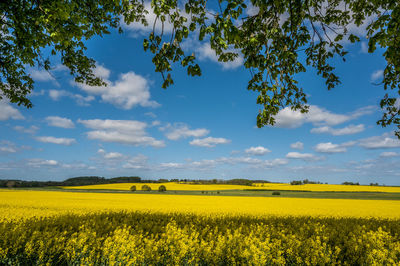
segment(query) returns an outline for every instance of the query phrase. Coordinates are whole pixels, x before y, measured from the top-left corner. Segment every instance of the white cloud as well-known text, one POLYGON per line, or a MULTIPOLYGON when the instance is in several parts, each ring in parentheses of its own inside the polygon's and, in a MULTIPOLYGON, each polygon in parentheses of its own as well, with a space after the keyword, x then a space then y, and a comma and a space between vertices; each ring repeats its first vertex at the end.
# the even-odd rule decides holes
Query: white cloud
POLYGON ((165 135, 168 139, 173 140, 177 140, 181 138, 196 137, 202 137, 208 134, 209 132, 210 131, 204 128, 194 129, 189 129, 189 128, 186 124, 182 123, 175 123, 172 125, 168 123, 165 127, 161 127, 160 129, 161 131, 165 131, 165 135))
POLYGON ((167 163, 161 163, 160 162, 159 167, 166 169, 177 169, 184 168, 184 164, 180 163, 176 163, 171 162, 167 163))
POLYGON ((76 143, 76 140, 72 138, 58 138, 50 136, 38 136, 40 137, 36 137, 35 139, 41 142, 47 143, 51 143, 61 145, 66 145, 68 146, 73 144, 76 143))
POLYGON ((13 129, 19 132, 30 134, 32 134, 36 133, 39 128, 36 126, 33 125, 28 128, 26 128, 22 126, 15 126, 13 129))
POLYGON ((3 141, 0 141, 0 153, 15 153, 21 150, 30 149, 32 148, 29 146, 18 146, 14 143, 10 141, 5 140, 1 140, 3 141))
POLYGON ((369 149, 390 148, 396 148, 400 147, 400 140, 396 138, 391 136, 389 133, 386 133, 380 136, 375 136, 359 140, 359 145, 362 147, 369 149))
POLYGON ((349 147, 355 145, 356 142, 352 141, 351 141, 349 142, 348 142, 340 144, 334 144, 330 142, 324 143, 320 143, 315 146, 315 151, 322 153, 343 153, 347 151, 347 147, 349 147))
POLYGON ((108 153, 103 149, 99 149, 98 152, 102 157, 103 158, 109 160, 121 159, 125 157, 123 154, 116 152, 108 152, 108 153))
POLYGON ((108 120, 95 119, 91 120, 79 120, 77 121, 87 127, 95 130, 87 132, 88 139, 96 139, 102 141, 109 142, 113 142, 138 146, 139 145, 158 147, 164 147, 165 145, 163 141, 157 140, 152 137, 148 136, 146 130, 147 124, 144 122, 132 120, 108 120))
POLYGON ((293 143, 289 146, 293 149, 297 149, 302 150, 304 148, 304 144, 303 143, 298 141, 298 142, 293 143))
POLYGON ((6 101, 3 95, 3 99, 0 99, 0 121, 2 121, 10 119, 14 119, 16 120, 20 119, 24 119, 24 116, 16 109, 9 104, 7 100, 6 101))
POLYGON ((143 114, 146 116, 148 116, 152 118, 156 118, 158 116, 152 112, 147 112, 143 114))
POLYGON ((151 126, 158 126, 162 123, 160 121, 156 120, 154 121, 152 121, 151 126))
POLYGON ((11 153, 15 153, 17 150, 16 149, 12 147, 8 147, 0 146, 0 152, 11 153))
POLYGON ((215 160, 219 163, 230 164, 236 164, 240 163, 249 164, 259 164, 263 163, 263 160, 257 158, 247 157, 222 157, 215 160))
POLYGON ((305 123, 311 123, 315 125, 326 125, 331 126, 340 124, 357 118, 363 115, 371 114, 376 108, 375 106, 369 106, 358 109, 355 111, 346 115, 342 114, 336 114, 324 109, 314 105, 311 105, 308 113, 302 113, 298 110, 293 112, 289 106, 283 109, 275 116, 276 122, 275 126, 279 127, 288 128, 296 128, 301 126, 305 123))
POLYGON ((336 129, 328 126, 324 126, 316 128, 311 129, 310 133, 327 133, 335 136, 342 135, 346 135, 359 133, 365 130, 365 126, 362 124, 358 124, 360 125, 350 125, 343 128, 336 129))
POLYGON ((49 96, 52 100, 57 101, 61 98, 63 97, 67 97, 72 99, 75 100, 76 103, 81 106, 89 106, 91 101, 92 101, 96 98, 95 97, 90 95, 88 96, 83 96, 79 94, 74 94, 70 92, 63 90, 49 90, 49 96))
MULTIPOLYGON (((130 25, 126 24, 123 20, 121 20, 121 24, 124 30, 129 32, 130 33, 132 37, 138 37, 141 35, 146 35, 151 31, 153 30, 153 27, 156 16, 152 9, 151 5, 152 4, 148 1, 144 3, 144 7, 148 12, 149 13, 145 15, 145 18, 149 26, 145 26, 139 22, 135 22, 128 24, 130 25)), ((164 26, 159 18, 156 22, 155 27, 155 33, 160 34, 163 30, 164 34, 168 34, 172 33, 173 28, 173 24, 171 24, 168 20, 164 21, 164 26)), ((179 13, 184 14, 184 11, 179 13)))
POLYGON ((309 153, 308 153, 290 152, 288 154, 287 152, 286 158, 291 159, 300 159, 308 161, 312 161, 324 159, 321 157, 319 157, 309 153))
POLYGON ((252 5, 252 4, 250 1, 247 6, 246 11, 245 11, 248 16, 254 16, 258 14, 259 12, 259 7, 257 6, 252 5))
POLYGON ((263 162, 263 166, 270 167, 272 167, 284 165, 288 164, 290 162, 286 159, 282 158, 278 158, 271 160, 267 160, 263 162))
POLYGON ((17 148, 14 143, 13 143, 9 141, 0 141, 0 153, 15 153, 17 152, 17 148))
POLYGON ((104 65, 96 65, 95 70, 94 68, 93 73, 94 75, 103 79, 108 79, 110 77, 111 71, 103 66, 104 65))
POLYGON ((227 144, 231 142, 230 140, 224 138, 220 138, 206 137, 208 138, 199 139, 195 139, 190 142, 190 145, 196 146, 207 147, 214 147, 219 144, 227 144))
POLYGON ((364 53, 368 53, 368 44, 365 42, 361 42, 361 52, 364 53))
POLYGON ((107 159, 118 159, 123 158, 123 154, 116 152, 111 152, 104 154, 104 158, 107 159))
POLYGON ((383 78, 384 71, 382 70, 378 70, 374 71, 371 75, 371 82, 380 82, 383 78))
POLYGON ((265 155, 267 153, 271 152, 270 150, 266 148, 261 146, 256 146, 258 147, 251 147, 245 150, 246 153, 253 155, 262 156, 260 155, 265 155))
POLYGON ((31 68, 30 70, 29 68, 29 73, 32 78, 36 81, 44 82, 51 81, 55 81, 55 78, 47 71, 43 69, 39 70, 40 69, 31 68))
POLYGON ((400 156, 400 154, 396 152, 382 152, 380 155, 380 157, 395 157, 400 156))
POLYGON ((64 118, 56 116, 49 116, 45 118, 45 119, 50 126, 65 128, 74 128, 75 126, 71 119, 65 118, 64 118))
POLYGON ((76 85, 87 93, 100 96, 104 102, 110 103, 120 108, 127 110, 139 105, 143 107, 160 107, 159 103, 150 100, 149 81, 143 77, 131 71, 120 75, 118 80, 114 82, 107 79, 109 75, 109 70, 102 66, 98 66, 93 72, 103 75, 103 80, 108 86, 90 86, 80 83, 76 83, 76 85))
POLYGON ((59 164, 59 162, 55 160, 51 160, 37 159, 29 159, 27 165, 36 168, 44 166, 46 167, 58 166, 59 164))
MULTIPOLYGON (((205 43, 196 48, 195 51, 198 55, 199 59, 204 61, 208 60, 212 61, 221 65, 223 69, 227 70, 230 69, 234 69, 239 67, 243 65, 244 60, 242 55, 239 52, 239 56, 232 61, 224 62, 219 62, 216 54, 209 43, 205 43)), ((228 52, 236 52, 232 50, 228 52)))
POLYGON ((129 159, 122 167, 126 169, 149 169, 149 167, 147 163, 148 159, 148 157, 144 155, 140 154, 138 154, 138 155, 129 159))

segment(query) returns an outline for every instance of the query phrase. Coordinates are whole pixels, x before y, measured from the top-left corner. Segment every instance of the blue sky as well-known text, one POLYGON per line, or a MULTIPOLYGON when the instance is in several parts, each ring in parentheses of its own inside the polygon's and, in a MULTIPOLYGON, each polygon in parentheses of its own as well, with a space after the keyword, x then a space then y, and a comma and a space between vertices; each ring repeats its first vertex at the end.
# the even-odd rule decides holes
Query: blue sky
POLYGON ((123 34, 115 33, 88 41, 88 54, 97 61, 96 73, 108 83, 107 88, 90 87, 75 83, 64 68, 55 61, 52 76, 40 69, 28 69, 36 82, 34 92, 30 97, 35 107, 28 110, 4 101, 0 102, 0 179, 47 180, 61 180, 76 176, 95 175, 108 177, 137 175, 146 178, 156 179, 160 178, 219 179, 240 178, 261 179, 280 182, 307 178, 311 180, 332 183, 351 181, 366 184, 373 182, 389 185, 400 185, 400 141, 394 137, 393 127, 383 128, 375 124, 380 117, 379 100, 384 94, 383 86, 373 85, 381 79, 385 64, 381 50, 372 55, 366 53, 364 40, 354 45, 344 44, 350 52, 345 63, 340 60, 335 61, 342 84, 330 91, 325 88, 324 81, 311 69, 298 76, 302 86, 309 96, 310 114, 301 114, 284 108, 277 117, 277 124, 273 127, 256 128, 256 115, 261 107, 256 104, 257 93, 245 89, 251 74, 241 64, 241 59, 224 64, 218 62, 207 44, 191 39, 184 44, 186 49, 194 51, 204 74, 200 77, 188 77, 183 69, 176 64, 172 73, 175 84, 164 91, 161 87, 162 81, 160 74, 155 73, 150 54, 143 51, 142 40, 148 29, 135 25, 126 26, 123 34))

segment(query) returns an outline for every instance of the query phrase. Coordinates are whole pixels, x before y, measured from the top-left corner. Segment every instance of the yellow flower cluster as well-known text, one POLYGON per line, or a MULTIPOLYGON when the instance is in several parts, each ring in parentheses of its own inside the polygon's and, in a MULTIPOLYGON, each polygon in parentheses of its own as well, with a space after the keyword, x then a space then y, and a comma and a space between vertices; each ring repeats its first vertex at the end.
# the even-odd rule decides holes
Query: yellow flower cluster
POLYGON ((73 186, 61 187, 67 189, 101 190, 130 190, 131 186, 135 185, 139 191, 144 184, 150 186, 152 190, 158 190, 159 186, 162 185, 166 186, 167 190, 186 191, 213 191, 254 189, 265 190, 287 190, 306 191, 353 192, 377 192, 400 193, 400 187, 380 186, 347 185, 314 184, 296 185, 292 185, 285 183, 254 183, 252 186, 221 184, 197 184, 185 183, 169 182, 167 183, 126 183, 104 184, 80 186, 73 186))
POLYGON ((16 221, 0 221, 0 265, 168 265, 324 265, 328 264, 349 265, 400 265, 400 221, 356 218, 272 217, 261 217, 218 215, 198 215, 178 213, 120 212, 90 214, 68 214, 45 218, 35 218, 16 221))
POLYGON ((51 216, 68 213, 83 214, 104 211, 147 211, 168 213, 173 212, 202 214, 206 215, 211 214, 246 215, 257 216, 267 216, 271 215, 280 216, 349 217, 375 217, 395 219, 400 219, 400 201, 392 200, 369 200, 335 199, 289 198, 257 197, 177 195, 121 193, 96 193, 20 190, 0 190, 0 220, 11 220, 20 218, 41 217, 51 216))

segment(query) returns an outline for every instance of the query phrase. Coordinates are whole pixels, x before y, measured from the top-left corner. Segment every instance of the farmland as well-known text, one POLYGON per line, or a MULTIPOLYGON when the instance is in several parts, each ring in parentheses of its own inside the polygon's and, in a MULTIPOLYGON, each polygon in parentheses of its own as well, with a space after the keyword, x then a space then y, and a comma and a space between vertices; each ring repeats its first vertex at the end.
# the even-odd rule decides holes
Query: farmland
POLYGON ((131 186, 135 185, 139 190, 142 185, 149 185, 154 191, 161 185, 165 185, 169 190, 186 191, 202 191, 204 190, 209 191, 232 190, 246 190, 250 189, 255 190, 271 190, 294 191, 303 191, 326 192, 377 192, 400 193, 400 187, 380 186, 371 186, 349 185, 314 184, 296 185, 292 185, 284 183, 254 183, 253 186, 218 184, 204 184, 182 183, 172 182, 166 183, 128 183, 106 184, 79 186, 69 186, 64 188, 72 189, 95 190, 129 190, 131 186))
POLYGON ((306 192, 281 190, 281 195, 274 196, 262 186, 256 191, 244 189, 257 188, 245 186, 241 189, 231 189, 226 185, 204 185, 176 184, 174 188, 169 182, 167 192, 162 193, 157 191, 158 184, 151 184, 153 191, 147 192, 140 191, 132 192, 122 189, 133 184, 117 184, 93 186, 83 186, 78 188, 47 189, 43 190, 7 189, 0 190, 0 234, 5 237, 0 238, 0 264, 108 264, 112 265, 125 264, 202 264, 206 265, 229 264, 395 264, 400 262, 400 201, 396 192, 326 192, 316 191, 306 192), (200 190, 189 190, 189 186, 198 186, 200 190), (379 199, 379 194, 389 197, 379 199), (325 195, 331 195, 338 198, 330 198, 325 195))

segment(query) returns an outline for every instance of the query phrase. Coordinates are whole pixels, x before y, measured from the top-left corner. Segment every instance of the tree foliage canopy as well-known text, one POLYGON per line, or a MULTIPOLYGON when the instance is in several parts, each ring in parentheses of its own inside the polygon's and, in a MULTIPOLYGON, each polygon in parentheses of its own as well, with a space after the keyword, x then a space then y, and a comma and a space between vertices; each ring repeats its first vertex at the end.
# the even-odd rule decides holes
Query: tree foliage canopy
POLYGON ((175 0, 152 0, 150 5, 138 0, 16 0, 0 2, 0 39, 0 88, 3 96, 16 104, 33 107, 28 97, 34 82, 26 70, 27 66, 38 66, 51 71, 50 57, 43 56, 45 50, 60 57, 61 63, 69 69, 76 81, 92 85, 107 85, 92 73, 96 62, 85 55, 85 40, 109 33, 111 28, 117 28, 122 32, 121 23, 140 23, 153 29, 143 43, 144 50, 152 52, 156 72, 161 73, 164 81, 162 87, 166 88, 174 83, 171 74, 173 64, 179 64, 187 70, 187 74, 192 76, 201 75, 201 70, 196 61, 196 54, 183 49, 181 43, 194 34, 200 41, 208 42, 221 62, 233 61, 240 55, 244 60, 244 67, 251 71, 247 89, 258 92, 257 103, 262 106, 257 118, 257 127, 275 123, 274 116, 283 108, 287 107, 304 112, 308 110, 307 95, 296 79, 298 73, 305 72, 307 67, 315 68, 317 72, 325 81, 327 88, 332 89, 341 82, 330 60, 336 57, 345 60, 346 50, 344 44, 357 42, 364 37, 368 39, 368 52, 373 53, 377 48, 382 49, 387 64, 380 82, 386 91, 379 105, 384 111, 382 119, 376 122, 384 127, 393 123, 399 130, 395 133, 400 139, 400 110, 398 98, 400 93, 400 2, 391 0, 220 0, 211 8, 206 0, 187 0, 183 2, 175 0), (359 36, 348 29, 366 25, 366 36, 359 36), (145 15, 151 12, 155 17, 155 21, 146 21, 145 15), (167 23, 173 27, 172 32, 164 32, 164 27, 167 23), (161 24, 161 31, 156 30, 156 23, 161 24))

